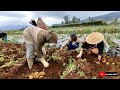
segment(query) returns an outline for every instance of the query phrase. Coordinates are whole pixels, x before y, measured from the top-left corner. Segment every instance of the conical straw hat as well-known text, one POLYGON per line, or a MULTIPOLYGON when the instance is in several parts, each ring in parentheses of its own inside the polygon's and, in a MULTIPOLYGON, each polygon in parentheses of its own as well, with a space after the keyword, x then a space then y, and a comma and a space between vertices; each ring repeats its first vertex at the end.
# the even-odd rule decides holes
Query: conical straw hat
POLYGON ((104 35, 102 33, 96 32, 94 32, 90 34, 86 37, 86 42, 89 44, 97 44, 104 40, 104 35))

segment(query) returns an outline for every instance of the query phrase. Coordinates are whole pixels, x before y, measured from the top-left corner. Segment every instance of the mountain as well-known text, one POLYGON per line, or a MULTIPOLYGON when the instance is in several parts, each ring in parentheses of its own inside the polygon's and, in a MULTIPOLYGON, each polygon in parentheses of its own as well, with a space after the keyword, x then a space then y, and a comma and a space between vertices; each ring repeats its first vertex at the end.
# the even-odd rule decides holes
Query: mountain
MULTIPOLYGON (((99 20, 108 21, 112 21, 116 18, 120 18, 120 12, 114 12, 110 13, 103 15, 93 17, 89 17, 92 19, 97 20, 95 19, 99 20)), ((90 20, 89 19, 89 18, 82 20, 81 21, 81 22, 85 22, 90 20)))
POLYGON ((3 25, 5 26, 0 26, 0 30, 4 31, 5 30, 19 30, 24 28, 28 26, 22 25, 3 25))

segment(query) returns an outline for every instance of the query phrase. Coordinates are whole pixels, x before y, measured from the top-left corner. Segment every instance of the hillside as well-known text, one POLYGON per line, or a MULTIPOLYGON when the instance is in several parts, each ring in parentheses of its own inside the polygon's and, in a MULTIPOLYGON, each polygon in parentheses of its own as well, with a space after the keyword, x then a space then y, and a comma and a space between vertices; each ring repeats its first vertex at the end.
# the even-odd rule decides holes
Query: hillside
MULTIPOLYGON (((114 13, 109 13, 107 14, 94 17, 91 17, 91 19, 97 19, 107 21, 112 21, 116 18, 120 18, 120 12, 112 12, 114 13)), ((85 22, 89 20, 89 18, 85 19, 80 22, 85 22)))

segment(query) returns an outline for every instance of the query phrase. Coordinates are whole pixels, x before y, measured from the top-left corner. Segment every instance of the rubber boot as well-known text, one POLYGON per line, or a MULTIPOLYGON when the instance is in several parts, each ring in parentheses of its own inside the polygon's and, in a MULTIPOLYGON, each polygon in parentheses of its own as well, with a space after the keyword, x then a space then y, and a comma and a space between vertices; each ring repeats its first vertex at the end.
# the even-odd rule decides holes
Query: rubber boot
POLYGON ((27 61, 29 69, 31 69, 32 68, 34 59, 27 59, 27 61))
POLYGON ((43 57, 39 59, 41 61, 45 68, 49 67, 49 63, 46 61, 45 60, 43 57))

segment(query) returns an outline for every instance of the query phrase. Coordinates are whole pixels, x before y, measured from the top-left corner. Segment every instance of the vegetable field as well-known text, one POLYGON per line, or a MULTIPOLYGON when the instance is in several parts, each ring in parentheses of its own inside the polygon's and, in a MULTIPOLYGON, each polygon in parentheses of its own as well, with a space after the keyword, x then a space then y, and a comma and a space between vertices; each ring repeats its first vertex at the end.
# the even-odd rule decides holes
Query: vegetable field
POLYGON ((120 79, 120 57, 114 56, 108 56, 106 53, 107 50, 111 47, 119 46, 120 44, 120 26, 118 25, 110 25, 106 26, 85 26, 77 27, 51 28, 48 30, 57 32, 59 38, 57 47, 53 47, 49 45, 44 45, 46 46, 47 54, 45 57, 46 59, 50 64, 51 65, 47 68, 44 68, 41 62, 37 62, 35 59, 33 67, 30 71, 28 68, 25 56, 26 47, 21 43, 23 42, 22 35, 22 31, 17 30, 15 31, 5 31, 9 34, 8 35, 9 42, 5 43, 4 42, 0 42, 0 79, 120 79), (69 34, 73 31, 77 31, 76 32, 81 41, 85 39, 86 35, 92 32, 96 31, 101 32, 104 34, 106 42, 106 45, 103 57, 100 64, 96 64, 95 62, 97 59, 97 57, 93 55, 90 55, 84 54, 81 59, 77 59, 76 56, 77 56, 79 52, 79 48, 78 51, 70 50, 72 51, 64 50, 66 49, 60 50, 60 48, 59 47, 63 45, 67 38, 69 38, 69 34), (118 74, 118 76, 111 76, 99 77, 98 73, 102 71, 107 72, 117 72, 118 74))

